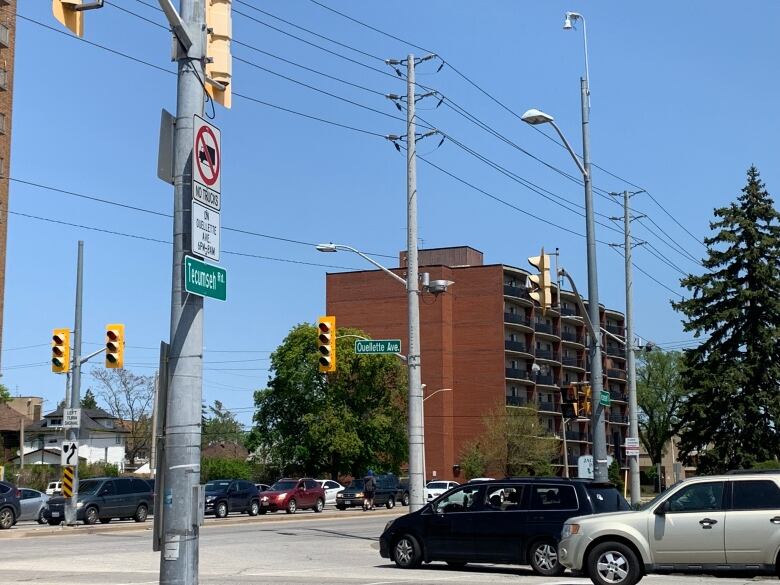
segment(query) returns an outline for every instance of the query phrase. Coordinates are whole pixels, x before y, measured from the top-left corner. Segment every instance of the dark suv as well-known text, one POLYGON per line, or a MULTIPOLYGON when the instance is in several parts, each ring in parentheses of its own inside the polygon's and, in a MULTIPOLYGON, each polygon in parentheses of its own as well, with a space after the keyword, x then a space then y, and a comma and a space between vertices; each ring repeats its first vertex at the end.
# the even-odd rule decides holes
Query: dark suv
MULTIPOLYGON (((82 520, 85 524, 108 523, 114 518, 125 519, 133 519, 137 522, 145 522, 149 512, 153 507, 154 496, 149 483, 143 479, 120 477, 112 477, 86 479, 79 482, 76 515, 76 520, 82 520)), ((56 525, 64 521, 65 497, 60 496, 49 499, 48 507, 44 509, 43 516, 50 525, 56 525)))
POLYGON ((461 485, 446 492, 417 511, 400 517, 388 523, 380 539, 380 556, 393 559, 400 568, 414 568, 424 561, 444 561, 457 569, 469 563, 529 564, 536 573, 546 576, 561 575, 565 568, 558 562, 557 545, 565 521, 571 517, 630 509, 628 504, 612 484, 581 480, 530 477, 485 481, 461 485))
POLYGON ((224 518, 231 512, 246 512, 251 516, 255 516, 259 513, 260 503, 258 489, 253 482, 242 480, 213 480, 206 483, 205 488, 205 514, 212 514, 219 518, 224 518))
POLYGON ((4 481, 0 481, 0 529, 9 529, 16 523, 21 514, 20 498, 21 492, 12 484, 4 481))
MULTIPOLYGON (((397 477, 393 475, 381 475, 375 477, 376 488, 375 490, 374 505, 379 506, 383 505, 390 509, 395 506, 399 491, 399 482, 397 477)), ((336 507, 340 510, 344 510, 351 507, 362 507, 364 500, 364 479, 354 479, 348 487, 337 494, 336 499, 336 507)))

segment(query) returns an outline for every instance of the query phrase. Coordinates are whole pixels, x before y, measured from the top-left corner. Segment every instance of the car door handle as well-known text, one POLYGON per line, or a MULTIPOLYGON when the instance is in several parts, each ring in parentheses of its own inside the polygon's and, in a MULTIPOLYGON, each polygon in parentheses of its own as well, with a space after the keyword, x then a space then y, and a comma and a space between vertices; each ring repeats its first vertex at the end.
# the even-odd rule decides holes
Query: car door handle
POLYGON ((774 518, 770 519, 770 522, 774 524, 780 524, 780 516, 775 516, 774 518))
POLYGON ((717 520, 713 519, 705 518, 701 520, 700 519, 699 524, 702 525, 703 529, 711 529, 713 525, 717 523, 717 520))

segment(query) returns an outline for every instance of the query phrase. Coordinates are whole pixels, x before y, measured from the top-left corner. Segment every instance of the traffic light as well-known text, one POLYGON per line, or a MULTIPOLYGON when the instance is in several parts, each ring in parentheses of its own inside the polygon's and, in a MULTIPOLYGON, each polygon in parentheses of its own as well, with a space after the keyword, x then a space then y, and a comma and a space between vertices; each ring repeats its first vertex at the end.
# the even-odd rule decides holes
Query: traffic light
POLYGON ((562 414, 565 419, 573 419, 579 417, 579 408, 577 400, 578 395, 576 386, 572 383, 569 387, 562 390, 562 414))
POLYGON ((82 0, 52 0, 52 11, 55 18, 64 26, 70 30, 78 37, 83 37, 83 20, 84 16, 82 11, 78 9, 82 4, 82 0))
POLYGON ((590 385, 583 385, 579 394, 579 403, 580 407, 579 412, 580 416, 590 417, 592 413, 592 390, 590 385))
POLYGON ((105 368, 123 368, 125 341, 125 326, 122 324, 110 324, 106 326, 106 345, 105 368))
POLYGON ((53 329, 51 353, 52 371, 56 373, 67 373, 70 369, 70 330, 66 328, 53 329))
POLYGON ((320 372, 336 372, 336 334, 335 317, 331 316, 324 316, 319 318, 318 323, 318 335, 319 369, 320 372))
POLYGON ((529 279, 532 284, 532 289, 529 295, 532 299, 538 302, 541 308, 542 315, 546 314, 552 302, 552 287, 550 277, 550 257, 544 253, 544 248, 542 247, 540 255, 535 257, 529 257, 528 262, 538 270, 538 275, 530 275, 529 279))
POLYGON ((206 25, 207 29, 206 48, 206 62, 205 71, 207 79, 221 84, 223 90, 210 83, 205 83, 206 90, 212 99, 227 108, 231 108, 232 94, 230 83, 232 76, 232 58, 230 48, 232 33, 231 0, 206 0, 206 25))

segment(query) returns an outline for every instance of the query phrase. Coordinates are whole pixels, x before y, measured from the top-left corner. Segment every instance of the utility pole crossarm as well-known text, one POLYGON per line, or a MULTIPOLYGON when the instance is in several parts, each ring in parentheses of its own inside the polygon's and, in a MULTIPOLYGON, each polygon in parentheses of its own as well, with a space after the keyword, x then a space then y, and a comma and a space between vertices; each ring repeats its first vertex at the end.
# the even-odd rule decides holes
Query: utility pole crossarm
POLYGON ((171 0, 159 0, 160 7, 166 16, 173 32, 185 51, 189 51, 189 50, 193 43, 185 24, 176 9, 171 2, 171 0))

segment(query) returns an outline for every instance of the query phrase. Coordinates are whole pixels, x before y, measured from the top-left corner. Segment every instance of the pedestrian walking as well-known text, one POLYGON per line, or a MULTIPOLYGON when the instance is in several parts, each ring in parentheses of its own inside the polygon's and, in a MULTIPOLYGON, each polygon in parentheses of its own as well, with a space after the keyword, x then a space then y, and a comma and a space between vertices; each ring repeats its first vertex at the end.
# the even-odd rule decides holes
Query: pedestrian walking
POLYGON ((373 471, 369 470, 367 475, 364 479, 364 495, 363 506, 364 510, 374 510, 374 501, 376 486, 376 481, 373 474, 373 471))

